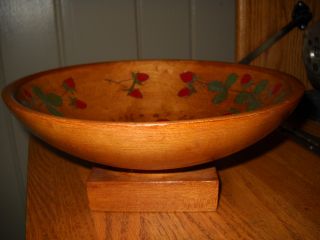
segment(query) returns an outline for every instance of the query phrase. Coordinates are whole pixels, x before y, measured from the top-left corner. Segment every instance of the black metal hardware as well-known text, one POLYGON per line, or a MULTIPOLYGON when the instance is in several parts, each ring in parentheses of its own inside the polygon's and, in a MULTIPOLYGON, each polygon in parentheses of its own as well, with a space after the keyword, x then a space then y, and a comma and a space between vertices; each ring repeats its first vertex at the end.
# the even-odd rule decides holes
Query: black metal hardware
POLYGON ((312 18, 312 14, 308 6, 302 1, 298 1, 294 7, 292 14, 292 21, 290 22, 285 26, 278 32, 268 39, 257 48, 241 60, 238 62, 241 64, 249 64, 263 52, 272 46, 272 45, 283 37, 293 29, 297 27, 302 30, 304 30, 305 29, 312 18))
MULTIPOLYGON (((308 6, 302 1, 298 1, 294 7, 292 14, 292 21, 285 26, 278 32, 264 42, 257 48, 241 60, 238 62, 241 64, 249 64, 263 52, 272 46, 272 45, 283 37, 293 29, 297 27, 302 30, 306 29, 308 24, 312 18, 312 14, 308 6)), ((285 132, 292 137, 298 141, 301 145, 305 146, 310 150, 320 155, 320 139, 302 130, 299 130, 294 128, 288 124, 283 124, 280 129, 285 132)))

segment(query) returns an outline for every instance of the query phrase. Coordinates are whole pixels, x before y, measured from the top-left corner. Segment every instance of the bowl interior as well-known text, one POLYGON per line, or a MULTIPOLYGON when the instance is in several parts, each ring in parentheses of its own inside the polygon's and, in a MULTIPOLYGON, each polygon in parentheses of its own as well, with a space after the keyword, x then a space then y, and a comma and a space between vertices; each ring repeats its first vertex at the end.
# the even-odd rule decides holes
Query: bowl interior
POLYGON ((271 106, 286 100, 292 95, 294 86, 287 78, 270 72, 244 66, 208 62, 186 61, 128 61, 86 65, 54 70, 38 74, 25 78, 16 93, 15 98, 21 103, 27 107, 37 111, 63 117, 104 121, 129 122, 163 121, 182 120, 206 118, 252 111, 271 106))

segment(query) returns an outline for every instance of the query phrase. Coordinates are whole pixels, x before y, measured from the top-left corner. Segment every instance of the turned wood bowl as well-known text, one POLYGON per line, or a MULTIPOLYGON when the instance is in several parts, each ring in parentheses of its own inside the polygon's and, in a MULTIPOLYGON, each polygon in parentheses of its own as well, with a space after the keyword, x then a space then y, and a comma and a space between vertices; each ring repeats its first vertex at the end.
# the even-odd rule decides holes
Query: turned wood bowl
POLYGON ((205 61, 189 61, 176 60, 172 61, 123 61, 74 66, 42 72, 19 80, 7 86, 3 91, 3 99, 15 116, 35 135, 56 148, 83 159, 110 166, 130 169, 153 170, 183 168, 216 160, 236 152, 256 142, 271 132, 293 111, 304 91, 302 84, 292 76, 275 71, 256 67, 205 61))

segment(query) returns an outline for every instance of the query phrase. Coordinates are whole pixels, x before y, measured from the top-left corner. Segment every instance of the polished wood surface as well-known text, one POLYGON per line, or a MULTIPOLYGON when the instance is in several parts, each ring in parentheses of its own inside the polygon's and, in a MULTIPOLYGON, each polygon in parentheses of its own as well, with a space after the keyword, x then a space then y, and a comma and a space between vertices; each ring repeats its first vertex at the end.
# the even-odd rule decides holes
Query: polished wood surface
POLYGON ((222 183, 218 209, 217 212, 179 213, 116 213, 90 212, 85 190, 85 183, 90 171, 91 164, 57 151, 37 140, 32 138, 30 142, 29 172, 28 179, 27 239, 176 239, 312 239, 319 239, 320 233, 320 207, 319 203, 320 189, 320 157, 303 148, 279 132, 275 133, 246 150, 215 163, 222 183))
POLYGON ((87 181, 87 193, 90 209, 95 211, 128 212, 188 212, 215 211, 217 207, 219 187, 219 181, 216 169, 212 166, 211 168, 182 170, 177 171, 139 172, 100 168, 93 168, 87 181))
POLYGON ((257 67, 208 61, 176 60, 147 60, 143 61, 124 61, 82 65, 58 69, 36 74, 19 80, 4 88, 2 96, 11 111, 32 133, 51 145, 63 151, 86 160, 114 167, 131 169, 152 170, 183 168, 216 160, 243 149, 261 139, 275 129, 294 109, 303 93, 304 88, 300 82, 292 76, 279 72, 257 67))
MULTIPOLYGON (((237 23, 236 60, 238 61, 259 46, 266 40, 290 22, 293 8, 298 1, 294 0, 237 0, 237 23)), ((302 56, 303 38, 304 32, 296 28, 271 47, 252 62, 252 65, 261 66, 279 70, 293 75, 303 82, 307 88, 312 88, 307 78, 302 56)), ((320 20, 320 0, 305 0, 304 2, 309 6, 313 15, 313 19, 309 26, 320 20)))
MULTIPOLYGON (((320 233, 320 207, 319 203, 320 189, 320 157, 303 148, 278 131, 251 147, 225 159, 215 162, 221 181, 221 190, 217 212, 203 213, 112 213, 90 211, 85 191, 86 181, 89 175, 91 164, 62 153, 35 139, 31 138, 30 149, 28 187, 27 232, 27 239, 163 239, 315 239, 319 239, 320 233)), ((250 8, 241 10, 250 20, 245 23, 261 26, 260 17, 264 16, 270 20, 276 21, 269 13, 275 11, 273 7, 263 14, 257 13, 256 18, 249 18, 255 12, 263 1, 241 1, 256 3, 256 8, 249 12, 250 8)), ((277 48, 276 53, 270 53, 269 57, 275 55, 275 65, 282 67, 288 60, 281 60, 284 55, 282 49, 277 48)), ((291 70, 300 72, 295 76, 303 75, 301 68, 295 69, 298 57, 294 55, 288 65, 291 70)), ((251 32, 262 39, 266 38, 251 30, 242 36, 243 42, 250 42, 251 32)), ((284 6, 281 10, 290 12, 291 8, 284 6)), ((271 1, 279 4, 292 1, 271 1)), ((290 20, 290 16, 284 21, 284 25, 290 20)), ((249 53, 246 49, 243 54, 249 53)))

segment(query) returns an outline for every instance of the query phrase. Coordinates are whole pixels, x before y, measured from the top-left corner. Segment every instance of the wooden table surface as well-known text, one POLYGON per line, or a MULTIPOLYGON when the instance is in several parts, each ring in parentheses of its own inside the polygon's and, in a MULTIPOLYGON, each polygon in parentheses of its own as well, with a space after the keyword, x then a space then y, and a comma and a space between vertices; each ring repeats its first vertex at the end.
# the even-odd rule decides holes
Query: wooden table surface
POLYGON ((180 213, 114 213, 90 212, 86 196, 85 183, 89 173, 91 164, 72 157, 57 151, 36 139, 30 138, 30 145, 27 204, 27 239, 85 239, 233 239, 320 239, 320 157, 300 146, 278 130, 264 140, 245 150, 232 156, 216 162, 221 182, 221 189, 218 212, 180 213))

